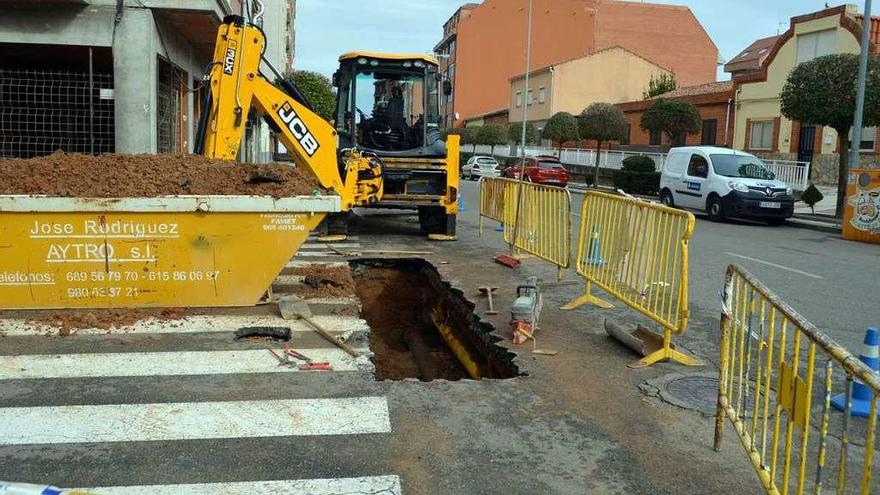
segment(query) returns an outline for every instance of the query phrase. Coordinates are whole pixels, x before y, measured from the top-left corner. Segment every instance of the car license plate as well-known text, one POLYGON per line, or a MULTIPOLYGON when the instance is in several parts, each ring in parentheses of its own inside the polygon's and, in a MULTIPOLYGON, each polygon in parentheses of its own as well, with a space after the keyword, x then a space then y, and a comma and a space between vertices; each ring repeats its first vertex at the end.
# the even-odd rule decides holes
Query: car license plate
POLYGON ((763 201, 758 204, 762 208, 766 208, 777 209, 781 208, 781 204, 777 202, 763 202, 763 201))

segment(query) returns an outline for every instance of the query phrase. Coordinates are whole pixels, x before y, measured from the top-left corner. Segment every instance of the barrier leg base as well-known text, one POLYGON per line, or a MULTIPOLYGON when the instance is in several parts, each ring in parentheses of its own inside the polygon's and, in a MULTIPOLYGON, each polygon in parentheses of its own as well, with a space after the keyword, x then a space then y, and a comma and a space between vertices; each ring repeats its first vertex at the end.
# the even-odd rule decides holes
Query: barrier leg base
POLYGON ((644 368, 661 361, 672 361, 687 366, 702 366, 703 362, 674 349, 664 347, 633 363, 627 366, 635 369, 644 368))
POLYGON ((602 308, 610 309, 614 307, 614 305, 591 294, 585 294, 574 299, 560 308, 563 310, 573 310, 585 304, 592 304, 602 308))
POLYGON ((334 242, 341 242, 347 240, 347 235, 337 234, 339 235, 332 235, 318 236, 316 240, 323 243, 334 242))

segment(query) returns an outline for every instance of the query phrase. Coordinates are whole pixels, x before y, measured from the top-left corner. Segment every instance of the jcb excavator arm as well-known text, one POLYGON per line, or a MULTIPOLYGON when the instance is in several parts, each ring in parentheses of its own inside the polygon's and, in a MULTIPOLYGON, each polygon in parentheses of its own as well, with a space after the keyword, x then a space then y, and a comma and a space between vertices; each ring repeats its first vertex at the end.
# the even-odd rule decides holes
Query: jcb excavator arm
POLYGON ((371 204, 382 198, 381 165, 377 159, 364 156, 352 149, 338 153, 336 132, 332 126, 295 97, 276 87, 260 73, 260 63, 266 40, 262 31, 237 16, 228 16, 219 28, 210 76, 210 104, 203 111, 208 112, 201 121, 196 151, 210 157, 233 160, 237 157, 249 111, 252 107, 275 124, 280 131, 278 135, 297 167, 311 172, 323 187, 334 191, 342 197, 343 211, 355 206, 371 204))

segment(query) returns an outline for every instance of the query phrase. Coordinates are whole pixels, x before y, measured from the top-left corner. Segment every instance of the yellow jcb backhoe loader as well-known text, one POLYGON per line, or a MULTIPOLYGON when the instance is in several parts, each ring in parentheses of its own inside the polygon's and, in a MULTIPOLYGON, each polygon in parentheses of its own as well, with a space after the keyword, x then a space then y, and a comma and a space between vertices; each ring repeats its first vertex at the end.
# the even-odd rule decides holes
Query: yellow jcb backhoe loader
POLYGON ((336 117, 329 123, 315 113, 307 99, 293 83, 283 78, 263 57, 266 40, 259 23, 263 6, 256 0, 257 12, 250 21, 241 16, 227 16, 219 28, 213 61, 195 145, 195 152, 211 157, 234 160, 238 154, 249 112, 253 109, 268 121, 297 167, 312 172, 323 187, 333 190, 342 198, 343 217, 329 218, 330 234, 344 234, 344 217, 353 207, 418 209, 422 233, 450 239, 455 234, 459 180, 459 140, 451 134, 444 143, 440 132, 438 111, 440 78, 437 60, 425 55, 383 55, 365 52, 346 53, 339 58, 340 66, 332 78, 337 90, 336 117), (276 74, 274 83, 261 72, 262 61, 276 74))

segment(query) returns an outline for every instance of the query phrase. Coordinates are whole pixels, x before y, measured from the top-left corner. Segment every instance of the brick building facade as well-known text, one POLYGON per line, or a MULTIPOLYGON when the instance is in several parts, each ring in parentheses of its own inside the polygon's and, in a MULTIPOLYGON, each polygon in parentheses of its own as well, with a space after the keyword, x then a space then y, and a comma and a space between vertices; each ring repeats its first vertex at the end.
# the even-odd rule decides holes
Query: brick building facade
POLYGON ((616 105, 623 111, 629 127, 629 139, 622 142, 620 146, 648 150, 664 151, 674 145, 699 145, 732 146, 735 120, 734 89, 732 81, 725 81, 680 88, 651 99, 623 103, 616 105), (640 124, 643 113, 659 98, 687 101, 696 105, 702 120, 701 132, 687 135, 683 141, 671 142, 667 136, 652 135, 641 129, 640 124))
MULTIPOLYGON (((688 7, 612 0, 533 0, 531 68, 538 68, 617 46, 621 47, 673 72, 681 85, 693 85, 715 81, 718 49, 688 7)), ((444 39, 434 48, 438 53, 449 60, 449 79, 453 85, 452 105, 441 109, 441 114, 457 125, 468 118, 506 108, 510 78, 524 72, 528 8, 527 0, 485 0, 479 5, 468 4, 457 10, 444 27, 444 39)))

